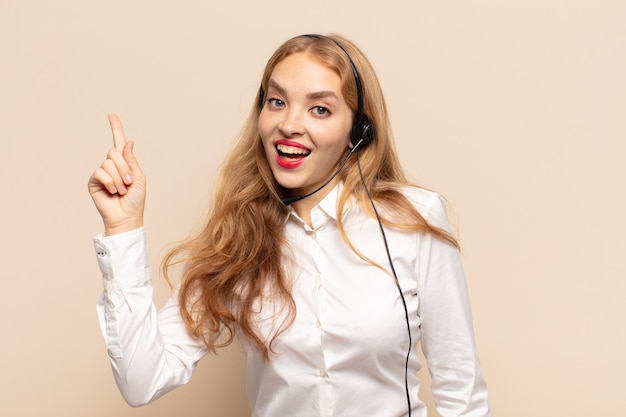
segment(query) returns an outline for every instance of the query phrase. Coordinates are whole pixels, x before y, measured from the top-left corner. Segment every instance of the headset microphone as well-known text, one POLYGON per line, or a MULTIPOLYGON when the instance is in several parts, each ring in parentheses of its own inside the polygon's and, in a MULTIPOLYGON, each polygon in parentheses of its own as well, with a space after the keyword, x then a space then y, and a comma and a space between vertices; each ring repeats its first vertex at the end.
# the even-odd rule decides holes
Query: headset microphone
POLYGON ((339 167, 329 179, 319 187, 313 191, 307 194, 303 195, 282 198, 281 200, 284 205, 288 206, 294 203, 312 195, 316 193, 329 184, 340 172, 346 164, 351 155, 357 150, 362 143, 363 143, 364 139, 360 139, 355 146, 354 145, 348 154, 339 167))

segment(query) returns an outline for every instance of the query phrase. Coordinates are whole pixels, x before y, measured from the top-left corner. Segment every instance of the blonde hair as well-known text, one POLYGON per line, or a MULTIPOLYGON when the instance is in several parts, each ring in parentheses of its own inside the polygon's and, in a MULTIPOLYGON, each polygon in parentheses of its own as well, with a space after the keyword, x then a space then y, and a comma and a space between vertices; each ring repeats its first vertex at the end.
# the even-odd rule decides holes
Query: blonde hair
MULTIPOLYGON (((263 73, 260 90, 236 145, 237 152, 228 157, 222 167, 206 225, 197 235, 173 249, 163 260, 163 268, 166 278, 171 265, 184 264, 179 294, 182 315, 190 334, 203 339, 210 351, 232 343, 236 331, 248 338, 268 361, 273 340, 294 321, 296 307, 291 294, 290 280, 284 267, 285 248, 289 247, 283 232, 288 209, 280 202, 285 192, 275 181, 266 158, 257 125, 269 79, 275 66, 289 55, 305 53, 336 72, 342 81, 342 94, 353 112, 357 110, 357 91, 350 57, 360 76, 363 96, 363 110, 375 127, 375 135, 371 143, 359 151, 360 170, 374 201, 386 209, 382 222, 390 227, 429 232, 457 246, 457 241, 446 231, 429 224, 398 189, 408 184, 394 148, 385 101, 376 74, 366 57, 353 43, 338 35, 320 36, 303 35, 291 39, 280 46, 269 60, 263 73), (255 321, 256 307, 270 293, 282 308, 282 319, 268 339, 263 337, 255 321)), ((374 216, 355 158, 351 158, 338 176, 345 185, 338 201, 338 213, 352 198, 367 212, 374 216)), ((346 236, 341 219, 337 219, 343 240, 365 261, 372 263, 357 251, 346 236)))

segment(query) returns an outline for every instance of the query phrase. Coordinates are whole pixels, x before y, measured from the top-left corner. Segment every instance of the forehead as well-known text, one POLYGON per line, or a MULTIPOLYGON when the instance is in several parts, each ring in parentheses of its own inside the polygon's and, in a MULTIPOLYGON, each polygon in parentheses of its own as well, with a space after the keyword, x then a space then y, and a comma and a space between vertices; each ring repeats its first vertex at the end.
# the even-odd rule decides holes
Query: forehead
POLYGON ((336 71, 325 64, 315 57, 307 53, 297 53, 288 56, 276 64, 270 75, 271 82, 268 87, 271 88, 272 84, 277 84, 286 89, 305 90, 308 92, 320 90, 330 90, 335 92, 339 96, 342 89, 342 80, 336 71))

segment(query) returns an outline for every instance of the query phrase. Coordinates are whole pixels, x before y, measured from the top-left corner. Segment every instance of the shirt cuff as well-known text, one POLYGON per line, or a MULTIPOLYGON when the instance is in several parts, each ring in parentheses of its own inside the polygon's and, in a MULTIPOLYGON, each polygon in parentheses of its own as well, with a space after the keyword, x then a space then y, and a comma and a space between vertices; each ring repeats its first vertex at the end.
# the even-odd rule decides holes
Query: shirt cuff
POLYGON ((93 238, 95 251, 99 267, 106 283, 115 280, 118 288, 131 288, 143 285, 149 278, 149 264, 146 240, 146 235, 144 227, 127 232, 109 236, 105 236, 101 233, 93 238))

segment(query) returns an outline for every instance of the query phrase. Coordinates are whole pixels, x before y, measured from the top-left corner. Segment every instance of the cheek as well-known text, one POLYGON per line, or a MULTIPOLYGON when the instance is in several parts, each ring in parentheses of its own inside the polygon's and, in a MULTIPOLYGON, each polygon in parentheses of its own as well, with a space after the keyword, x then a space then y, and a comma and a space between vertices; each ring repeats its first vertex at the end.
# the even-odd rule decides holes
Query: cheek
POLYGON ((325 132, 327 139, 324 144, 319 147, 325 151, 335 153, 341 153, 349 147, 350 141, 350 132, 347 132, 343 129, 336 131, 329 135, 329 132, 325 132))
POLYGON ((263 112, 261 112, 257 121, 257 129, 259 133, 262 137, 263 136, 262 131, 263 133, 264 125, 264 119, 263 112))
POLYGON ((267 117, 263 117, 263 111, 259 117, 257 124, 257 129, 264 147, 266 147, 266 144, 270 137, 269 132, 270 130, 268 126, 268 122, 267 117))
POLYGON ((352 118, 347 118, 341 125, 338 129, 337 135, 340 139, 337 146, 343 150, 348 148, 351 142, 352 122, 352 118))
POLYGON ((343 123, 336 123, 330 124, 326 123, 312 124, 308 126, 308 132, 317 144, 318 149, 323 149, 330 150, 340 148, 347 148, 350 142, 351 124, 347 124, 342 122, 343 123))

